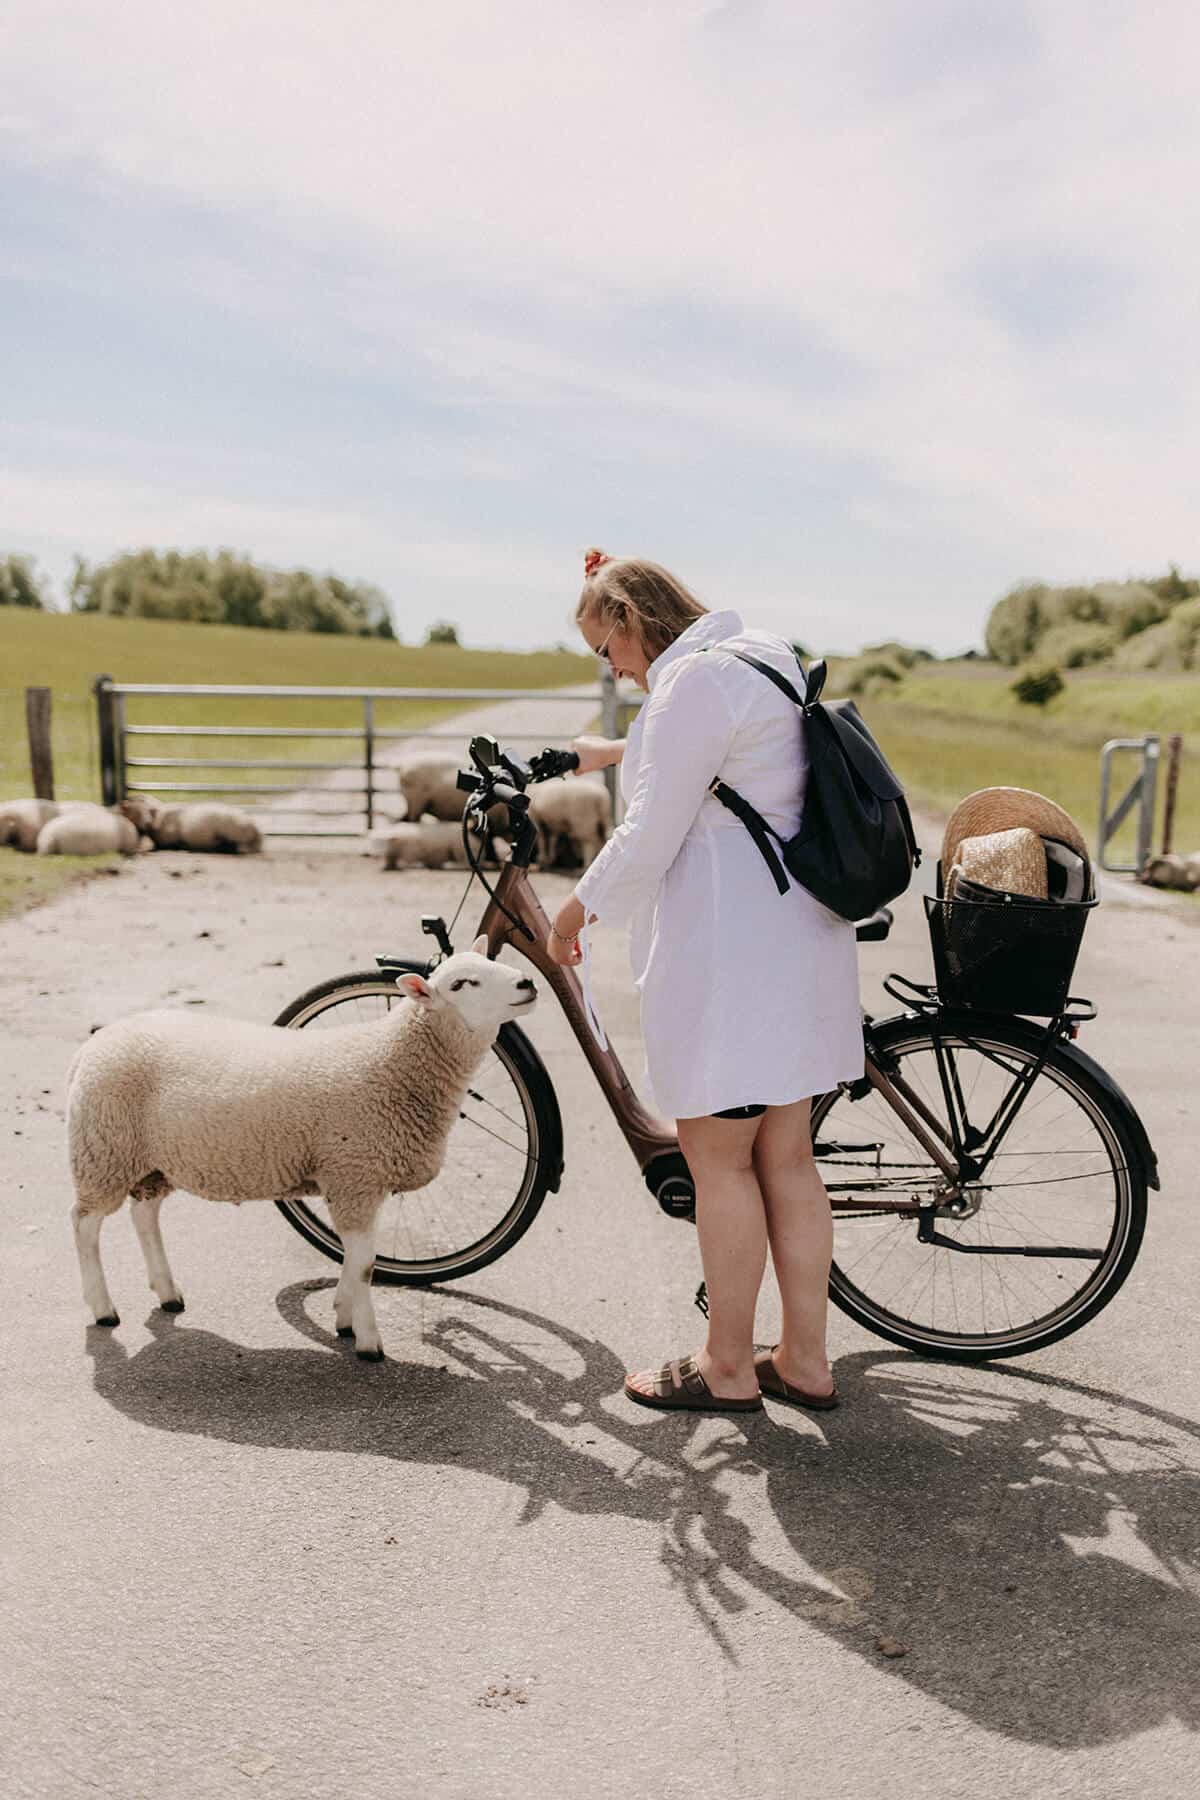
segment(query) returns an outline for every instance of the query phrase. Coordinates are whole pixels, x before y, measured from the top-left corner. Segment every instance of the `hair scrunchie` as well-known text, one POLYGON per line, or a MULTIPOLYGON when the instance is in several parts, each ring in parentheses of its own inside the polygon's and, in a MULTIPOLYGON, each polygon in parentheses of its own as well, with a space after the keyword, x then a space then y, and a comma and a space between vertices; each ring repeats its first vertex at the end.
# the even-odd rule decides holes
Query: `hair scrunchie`
POLYGON ((613 560, 611 556, 599 549, 589 549, 585 555, 585 578, 591 578, 601 566, 613 560))

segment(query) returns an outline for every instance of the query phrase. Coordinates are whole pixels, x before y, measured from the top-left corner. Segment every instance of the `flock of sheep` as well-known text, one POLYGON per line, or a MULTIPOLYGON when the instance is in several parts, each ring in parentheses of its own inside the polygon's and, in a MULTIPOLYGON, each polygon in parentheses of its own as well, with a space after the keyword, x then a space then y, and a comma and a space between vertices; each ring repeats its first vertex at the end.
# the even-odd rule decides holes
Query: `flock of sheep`
MULTIPOLYGON (((216 802, 168 804, 147 794, 135 794, 110 808, 94 803, 22 799, 0 804, 0 843, 29 853, 82 855, 127 854, 174 848, 203 852, 256 852, 262 849, 262 833, 247 813, 236 807, 216 802)), ((465 863, 461 824, 467 796, 456 785, 458 763, 438 754, 423 754, 402 763, 397 772, 402 819, 390 825, 381 842, 384 869, 455 866, 465 863)), ((541 867, 586 868, 611 834, 612 812, 608 791, 601 778, 570 776, 537 785, 530 790, 530 816, 538 833, 538 861, 541 867)), ((495 808, 485 835, 476 839, 472 851, 496 862, 507 856, 505 808, 495 808)))
POLYGON ((110 808, 88 802, 58 802, 36 799, 22 799, 0 804, 0 843, 29 853, 78 855, 131 854, 162 848, 180 848, 198 851, 261 850, 262 835, 248 815, 236 808, 209 803, 169 806, 141 794, 110 808))

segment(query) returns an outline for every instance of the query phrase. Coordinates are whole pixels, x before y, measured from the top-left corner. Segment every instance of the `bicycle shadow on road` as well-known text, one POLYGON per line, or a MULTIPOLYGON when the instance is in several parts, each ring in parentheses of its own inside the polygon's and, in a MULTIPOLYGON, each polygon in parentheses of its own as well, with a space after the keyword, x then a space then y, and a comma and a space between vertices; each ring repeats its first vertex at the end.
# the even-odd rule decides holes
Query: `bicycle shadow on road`
POLYGON ((255 1349, 153 1313, 153 1341, 131 1357, 109 1332, 88 1331, 97 1394, 138 1423, 243 1445, 366 1454, 480 1472, 520 1488, 528 1521, 554 1503, 566 1511, 659 1522, 662 1566, 727 1657, 738 1661, 737 1615, 768 1601, 800 1626, 819 1630, 949 1708, 1000 1734, 1065 1749, 1122 1739, 1169 1718, 1200 1725, 1196 1673, 1200 1626, 1200 1426, 1149 1406, 1029 1371, 951 1367, 875 1350, 838 1361, 844 1408, 818 1423, 776 1409, 736 1420, 640 1414, 619 1396, 623 1367, 608 1346, 538 1314, 464 1289, 428 1291, 425 1347, 443 1361, 362 1365, 306 1312, 326 1281, 293 1283, 277 1297, 285 1320, 321 1347, 255 1349), (905 1646, 903 1657, 881 1661, 880 1638, 905 1646))

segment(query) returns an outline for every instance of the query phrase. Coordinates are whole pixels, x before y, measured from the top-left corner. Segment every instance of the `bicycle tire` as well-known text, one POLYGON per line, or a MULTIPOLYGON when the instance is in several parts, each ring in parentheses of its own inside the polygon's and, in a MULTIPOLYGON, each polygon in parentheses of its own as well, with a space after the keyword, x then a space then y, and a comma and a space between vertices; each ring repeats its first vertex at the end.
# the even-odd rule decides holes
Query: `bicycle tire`
MULTIPOLYGON (((915 1320, 873 1296, 833 1259, 828 1294, 838 1309, 876 1335, 928 1357, 973 1363, 1022 1355, 1049 1346, 1081 1328, 1107 1306, 1129 1275, 1140 1247, 1146 1223, 1147 1191, 1144 1162, 1123 1115, 1099 1081, 1061 1043, 1052 1050, 1042 1074, 1089 1119, 1108 1155, 1114 1184, 1112 1228, 1092 1274, 1070 1295, 1038 1317, 985 1331, 967 1331, 915 1320)), ((1022 1023, 997 1017, 964 1023, 958 1016, 938 1024, 944 1043, 973 1045, 1027 1064, 1036 1054, 1038 1033, 1022 1023)), ((886 1063, 898 1062, 903 1074, 905 1059, 932 1053, 934 1032, 929 1021, 903 1016, 871 1027, 878 1057, 886 1063)), ((814 1101, 812 1131, 818 1148, 837 1108, 853 1104, 841 1090, 814 1101)), ((954 1260, 977 1262, 981 1295, 986 1250, 964 1258, 960 1252, 942 1248, 940 1255, 948 1259, 952 1295, 954 1260)), ((901 1225, 916 1233, 916 1223, 892 1215, 890 1228, 904 1247, 901 1225)), ((836 1226, 852 1224, 854 1216, 837 1210, 836 1193, 831 1199, 836 1226)), ((1042 1182, 998 1184, 1042 1189, 1065 1178, 1053 1175, 1042 1182)), ((1015 1263, 993 1254, 991 1264, 1012 1269, 1015 1263)), ((825 1148, 845 1155, 847 1146, 832 1142, 825 1148)), ((911 1174, 896 1180, 897 1188, 913 1185, 911 1174)), ((876 1261, 882 1277, 888 1266, 886 1257, 876 1261)), ((822 1170, 830 1180, 836 1163, 822 1170)))
MULTIPOLYGON (((433 1257, 411 1259, 377 1252, 373 1280, 380 1285, 421 1286, 462 1278, 496 1261, 514 1247, 532 1225, 550 1188, 557 1185, 560 1170, 554 1166, 554 1147, 562 1142, 558 1105, 548 1074, 527 1035, 511 1022, 501 1027, 490 1054, 499 1058, 521 1102, 530 1138, 524 1177, 512 1202, 491 1228, 471 1242, 433 1257)), ((336 1005, 373 996, 395 1001, 395 983, 376 969, 335 976, 299 994, 275 1019, 275 1025, 298 1030, 336 1005)), ((315 1248, 335 1262, 342 1262, 342 1244, 333 1226, 302 1199, 284 1199, 274 1203, 291 1226, 315 1248)), ((396 959, 393 966, 428 975, 429 962, 396 959)))

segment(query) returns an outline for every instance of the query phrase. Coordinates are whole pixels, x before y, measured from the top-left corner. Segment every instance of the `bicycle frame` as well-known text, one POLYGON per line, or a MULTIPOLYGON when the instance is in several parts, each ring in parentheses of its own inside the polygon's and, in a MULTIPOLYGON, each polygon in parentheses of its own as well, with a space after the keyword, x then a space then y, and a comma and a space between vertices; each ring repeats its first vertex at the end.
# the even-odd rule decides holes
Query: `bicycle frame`
MULTIPOLYGON (((681 1155, 677 1134, 671 1125, 649 1113, 642 1104, 613 1048, 601 1049, 586 1017, 581 986, 573 968, 553 962, 545 949, 550 923, 529 881, 525 863, 513 859, 506 863, 476 931, 487 938, 489 955, 495 957, 508 944, 536 968, 556 996, 620 1128, 643 1173, 656 1157, 681 1155)), ((955 1198, 960 1188, 959 1162, 944 1128, 902 1080, 892 1080, 871 1057, 868 1037, 865 1077, 947 1179, 947 1189, 935 1197, 938 1205, 955 1198)), ((837 1211, 883 1210, 913 1217, 930 1210, 930 1202, 881 1202, 877 1197, 870 1200, 837 1200, 837 1211)))

